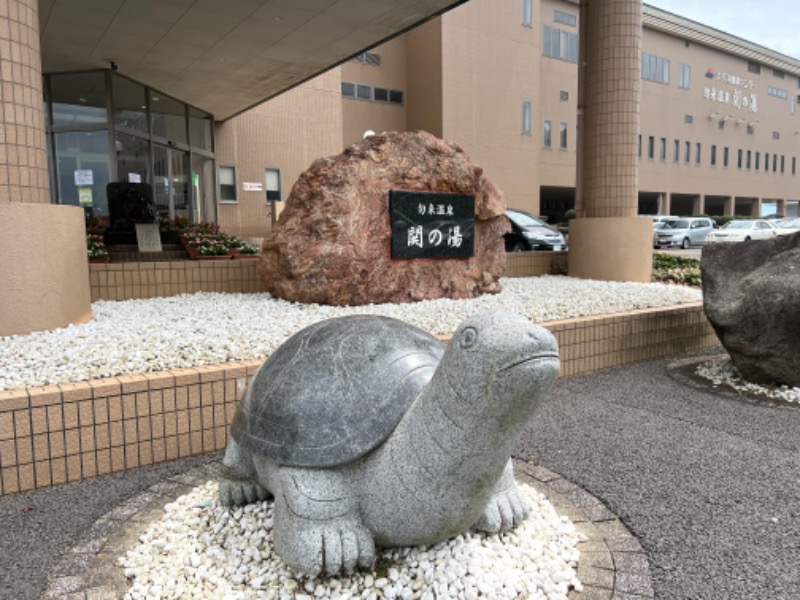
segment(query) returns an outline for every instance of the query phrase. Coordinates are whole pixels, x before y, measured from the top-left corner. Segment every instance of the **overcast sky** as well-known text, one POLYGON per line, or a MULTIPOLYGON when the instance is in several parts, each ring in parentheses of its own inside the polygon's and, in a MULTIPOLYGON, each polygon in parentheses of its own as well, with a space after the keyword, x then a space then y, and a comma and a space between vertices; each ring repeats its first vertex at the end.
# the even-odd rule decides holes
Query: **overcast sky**
POLYGON ((731 34, 795 58, 800 59, 800 2, 796 0, 759 0, 747 2, 731 2, 720 0, 702 2, 697 0, 645 0, 645 3, 731 34))

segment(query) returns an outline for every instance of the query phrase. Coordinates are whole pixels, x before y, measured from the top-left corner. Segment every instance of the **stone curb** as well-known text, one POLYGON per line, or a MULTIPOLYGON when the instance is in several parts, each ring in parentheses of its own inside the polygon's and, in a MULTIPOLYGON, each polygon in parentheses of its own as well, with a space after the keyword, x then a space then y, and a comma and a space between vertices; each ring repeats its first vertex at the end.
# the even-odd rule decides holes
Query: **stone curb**
MULTIPOLYGON (((648 560, 641 546, 616 517, 597 499, 576 485, 545 469, 530 463, 514 460, 518 480, 531 486, 544 495, 560 515, 567 516, 587 539, 579 543, 580 559, 577 576, 583 585, 583 592, 571 591, 569 600, 638 600, 654 597, 648 560)), ((219 462, 214 462, 191 470, 154 485, 115 508, 99 519, 79 542, 68 549, 49 575, 49 585, 43 597, 47 600, 116 600, 122 597, 129 587, 122 568, 116 565, 116 559, 134 546, 135 542, 151 523, 163 515, 163 506, 209 480, 219 478, 219 462)))
POLYGON ((532 486, 545 496, 559 515, 566 516, 574 523, 577 530, 586 536, 587 540, 577 544, 580 555, 577 575, 584 588, 581 592, 573 591, 569 593, 569 600, 641 600, 655 596, 651 578, 649 560, 638 541, 612 512, 596 498, 575 484, 548 470, 533 463, 515 460, 514 465, 517 479, 532 486))

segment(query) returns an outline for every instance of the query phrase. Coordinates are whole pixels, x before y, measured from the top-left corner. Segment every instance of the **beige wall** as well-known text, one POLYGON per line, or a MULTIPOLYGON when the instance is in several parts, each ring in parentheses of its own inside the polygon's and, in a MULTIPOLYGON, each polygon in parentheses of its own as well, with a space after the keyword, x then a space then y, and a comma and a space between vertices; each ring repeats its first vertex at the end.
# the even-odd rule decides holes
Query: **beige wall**
POLYGON ((43 204, 0 204, 0 272, 0 336, 19 334, 53 329, 86 321, 91 318, 90 294, 83 208, 43 204))
POLYGON ((407 124, 410 131, 423 130, 442 138, 443 122, 443 109, 442 98, 443 90, 442 67, 442 27, 441 18, 436 18, 414 29, 405 35, 407 56, 407 77, 408 91, 406 103, 407 107, 407 124))
MULTIPOLYGON (((406 118, 406 106, 355 98, 342 97, 342 140, 345 147, 360 140, 368 129, 380 133, 384 131, 405 131, 407 127, 406 118)), ((407 95, 405 38, 399 37, 370 51, 380 54, 382 64, 378 66, 349 61, 340 66, 342 81, 402 91, 405 99, 407 95)))
POLYGON ((277 168, 281 170, 282 201, 286 200, 297 178, 317 158, 339 153, 342 149, 342 109, 339 69, 334 69, 228 121, 216 125, 217 161, 219 166, 235 165, 237 180, 237 203, 219 203, 219 223, 224 232, 249 237, 264 237, 271 227, 270 205, 265 204, 265 192, 243 191, 243 182, 265 183, 265 168, 277 168))
POLYGON ((787 73, 783 80, 774 76, 771 68, 762 65, 760 74, 749 73, 747 60, 692 42, 687 46, 685 40, 650 29, 645 29, 643 51, 670 59, 670 84, 666 85, 647 81, 642 81, 642 112, 641 127, 643 149, 640 164, 640 186, 642 191, 765 198, 798 199, 800 195, 798 175, 791 175, 792 157, 799 157, 796 131, 800 130, 800 114, 790 115, 790 100, 773 97, 767 93, 770 86, 786 90, 790 97, 798 95, 798 77, 787 73), (758 104, 757 112, 704 98, 706 88, 722 89, 732 95, 737 90, 747 94, 756 93, 758 104), (751 89, 704 77, 709 67, 716 73, 726 73, 754 82, 751 89), (764 173, 764 157, 766 153, 785 157, 784 174, 771 172, 764 173), (680 62, 690 65, 691 76, 689 89, 678 89, 678 70, 680 62), (658 148, 661 136, 667 138, 667 154, 665 162, 660 159, 658 148), (654 160, 648 158, 648 139, 651 135, 655 138, 656 150, 654 160), (680 141, 680 162, 673 162, 673 147, 675 139, 680 141), (684 163, 684 146, 687 141, 691 144, 690 165, 684 163), (745 163, 740 171, 737 167, 738 149, 744 150, 745 163), (729 147, 730 161, 727 169, 722 165, 724 147, 729 147), (712 168, 710 161, 712 144, 716 146, 717 165, 712 168), (696 143, 701 143, 701 164, 696 164, 696 143), (751 150, 751 170, 746 170, 746 153, 751 150), (760 153, 760 170, 755 170, 755 152, 760 153), (719 129, 719 120, 730 116, 723 129, 719 129), (752 134, 747 134, 747 124, 755 121, 752 134), (692 116, 692 123, 685 123, 685 115, 692 116), (773 139, 773 131, 779 132, 780 139, 773 139))
POLYGON ((540 84, 538 90, 538 108, 535 121, 537 145, 542 149, 539 160, 540 170, 540 182, 541 186, 575 187, 576 168, 577 84, 577 64, 554 58, 542 56, 542 26, 546 25, 578 35, 578 28, 554 21, 555 10, 560 10, 576 17, 579 23, 577 3, 545 0, 539 3, 539 13, 536 20, 537 46, 534 51, 539 58, 540 70, 540 84), (544 148, 543 126, 545 119, 551 122, 551 145, 549 149, 544 148), (567 150, 560 149, 560 123, 567 124, 567 150), (561 100, 561 91, 567 92, 567 100, 561 100))
POLYGON ((538 212, 538 174, 539 144, 534 132, 525 135, 521 130, 522 101, 532 101, 532 123, 536 121, 537 110, 539 29, 534 14, 533 27, 522 26, 522 2, 496 2, 492 0, 473 0, 442 15, 442 87, 443 137, 459 144, 503 192, 508 206, 538 212))

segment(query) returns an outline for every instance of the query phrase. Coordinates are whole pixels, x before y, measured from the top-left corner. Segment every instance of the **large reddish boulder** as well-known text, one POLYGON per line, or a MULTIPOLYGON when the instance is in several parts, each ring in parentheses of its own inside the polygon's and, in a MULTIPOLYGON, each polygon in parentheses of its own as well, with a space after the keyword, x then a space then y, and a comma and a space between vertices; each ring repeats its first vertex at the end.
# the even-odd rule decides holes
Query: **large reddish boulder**
POLYGON ((507 227, 502 194, 456 144, 441 140, 425 132, 405 133, 392 132, 371 137, 346 149, 342 154, 317 160, 300 176, 272 233, 264 240, 262 257, 258 270, 267 291, 274 296, 297 302, 342 305, 415 301, 438 298, 470 298, 486 293, 498 293, 501 288, 498 278, 504 273, 506 261, 503 236, 507 227), (475 195, 475 236, 474 257, 466 259, 394 259, 390 257, 391 229, 389 202, 389 190, 411 190, 475 195))

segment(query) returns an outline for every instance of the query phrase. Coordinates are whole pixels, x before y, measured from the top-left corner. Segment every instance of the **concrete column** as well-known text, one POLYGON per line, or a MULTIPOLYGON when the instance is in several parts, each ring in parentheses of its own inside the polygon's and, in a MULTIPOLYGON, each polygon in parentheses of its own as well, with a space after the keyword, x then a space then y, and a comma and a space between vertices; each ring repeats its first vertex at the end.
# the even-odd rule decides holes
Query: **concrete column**
POLYGON ((705 196, 701 194, 696 197, 695 202, 695 214, 706 214, 705 203, 705 196))
POLYGON ((91 315, 87 257, 83 210, 77 207, 51 205, 44 125, 38 9, 39 0, 1 0, 0 6, 0 91, 0 239, 0 336, 50 329, 87 320, 91 315))
POLYGON ((724 203, 723 216, 734 216, 735 212, 735 197, 728 197, 724 199, 724 203))
POLYGON ((569 272, 571 276, 624 281, 650 281, 652 265, 652 229, 649 219, 638 219, 638 168, 637 151, 639 130, 640 76, 640 57, 642 26, 642 2, 637 0, 580 0, 580 51, 578 75, 578 115, 579 129, 576 204, 577 218, 570 224, 570 249, 569 272))
POLYGON ((671 215, 671 206, 670 195, 667 193, 660 193, 659 196, 659 214, 664 215, 671 215))
POLYGON ((787 214, 786 209, 787 211, 787 201, 784 199, 777 199, 776 202, 776 210, 777 214, 786 216, 787 214))
POLYGON ((753 200, 751 216, 758 217, 762 216, 763 206, 763 198, 755 198, 753 200))

